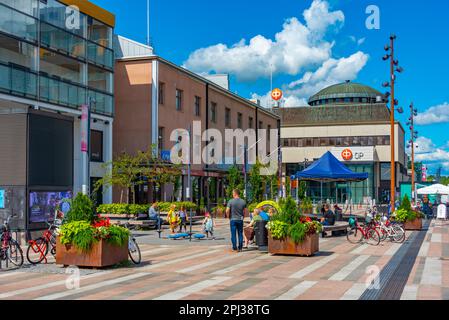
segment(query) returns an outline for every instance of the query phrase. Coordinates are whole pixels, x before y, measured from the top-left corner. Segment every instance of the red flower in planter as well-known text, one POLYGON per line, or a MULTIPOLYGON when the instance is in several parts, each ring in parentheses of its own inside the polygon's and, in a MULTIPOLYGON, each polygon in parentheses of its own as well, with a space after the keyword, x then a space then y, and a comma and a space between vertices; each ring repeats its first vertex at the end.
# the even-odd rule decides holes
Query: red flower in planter
POLYGON ((108 218, 106 219, 100 219, 98 220, 93 224, 94 228, 106 227, 110 227, 111 223, 110 225, 110 219, 108 218))

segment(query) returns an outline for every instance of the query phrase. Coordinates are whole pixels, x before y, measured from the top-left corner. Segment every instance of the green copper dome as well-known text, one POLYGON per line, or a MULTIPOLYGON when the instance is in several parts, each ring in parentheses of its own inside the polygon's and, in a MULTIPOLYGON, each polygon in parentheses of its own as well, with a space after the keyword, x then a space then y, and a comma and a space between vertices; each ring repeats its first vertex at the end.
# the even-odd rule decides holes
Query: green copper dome
POLYGON ((338 84, 327 87, 311 97, 309 100, 309 105, 313 106, 322 105, 335 105, 369 103, 383 103, 383 95, 378 91, 368 86, 361 84, 347 81, 344 83, 338 84))

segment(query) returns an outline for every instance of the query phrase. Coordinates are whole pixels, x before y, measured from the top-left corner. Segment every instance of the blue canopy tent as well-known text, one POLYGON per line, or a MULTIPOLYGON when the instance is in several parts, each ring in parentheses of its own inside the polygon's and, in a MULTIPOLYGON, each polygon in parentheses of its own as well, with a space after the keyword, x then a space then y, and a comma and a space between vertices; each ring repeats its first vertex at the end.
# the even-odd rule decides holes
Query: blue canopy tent
POLYGON ((359 182, 368 179, 368 173, 356 173, 351 170, 347 167, 334 156, 331 152, 327 152, 318 160, 314 162, 311 166, 307 168, 303 171, 297 173, 295 177, 299 180, 308 181, 317 181, 321 183, 321 199, 322 197, 322 182, 359 182))

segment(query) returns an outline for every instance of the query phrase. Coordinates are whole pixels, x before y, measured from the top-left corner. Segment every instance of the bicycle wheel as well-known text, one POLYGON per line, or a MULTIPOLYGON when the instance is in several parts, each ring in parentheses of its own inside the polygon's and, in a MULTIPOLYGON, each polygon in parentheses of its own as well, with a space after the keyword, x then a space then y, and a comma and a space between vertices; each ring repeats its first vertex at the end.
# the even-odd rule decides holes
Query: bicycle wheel
POLYGON ((354 227, 347 231, 347 239, 350 243, 357 244, 361 242, 363 238, 363 233, 361 229, 357 227, 354 227))
POLYGON ((388 233, 386 229, 382 227, 378 229, 377 230, 380 236, 380 241, 383 242, 388 238, 388 233))
POLYGON ((49 246, 47 241, 43 238, 37 238, 33 243, 28 246, 26 255, 28 260, 30 264, 36 265, 41 263, 47 255, 48 254, 49 246))
POLYGON ((398 243, 402 243, 404 242, 406 237, 406 233, 402 227, 398 225, 392 227, 393 229, 394 234, 393 236, 393 240, 398 243))
POLYGON ((367 235, 367 240, 368 244, 376 246, 380 244, 380 236, 377 230, 373 229, 368 229, 367 232, 366 237, 367 235))
POLYGON ((135 239, 134 238, 130 238, 129 240, 128 249, 129 256, 133 263, 136 264, 140 264, 141 260, 141 254, 140 249, 135 239))
POLYGON ((13 264, 18 267, 22 266, 24 261, 23 258, 23 252, 19 244, 14 240, 10 240, 6 251, 6 255, 9 261, 13 264))

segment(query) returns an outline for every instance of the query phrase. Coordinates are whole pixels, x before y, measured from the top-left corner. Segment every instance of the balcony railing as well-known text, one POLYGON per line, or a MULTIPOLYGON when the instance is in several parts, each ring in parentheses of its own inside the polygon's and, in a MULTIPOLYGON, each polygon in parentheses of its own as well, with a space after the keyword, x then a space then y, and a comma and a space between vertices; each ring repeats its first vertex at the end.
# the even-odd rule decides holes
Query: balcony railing
POLYGON ((73 34, 56 27, 44 22, 41 22, 41 45, 58 51, 61 51, 69 55, 83 59, 85 59, 86 55, 86 41, 82 38, 73 34))
POLYGON ((0 92, 33 99, 77 109, 88 100, 86 94, 95 99, 96 103, 93 106, 92 112, 112 116, 114 112, 113 107, 113 96, 97 91, 54 77, 42 74, 38 77, 37 73, 33 72, 29 70, 15 65, 2 63, 0 61, 0 92), (38 88, 38 79, 39 77, 39 91, 38 88))
POLYGON ((30 71, 24 68, 9 64, 0 63, 0 91, 12 94, 17 95, 23 96, 31 98, 37 98, 37 74, 30 71))
POLYGON ((10 34, 16 37, 24 39, 29 41, 36 42, 37 40, 37 19, 30 16, 24 14, 0 3, 0 31, 6 33, 10 34))
POLYGON ((114 60, 113 50, 110 49, 99 45, 92 42, 88 42, 87 45, 87 57, 89 61, 102 66, 112 69, 114 60))

